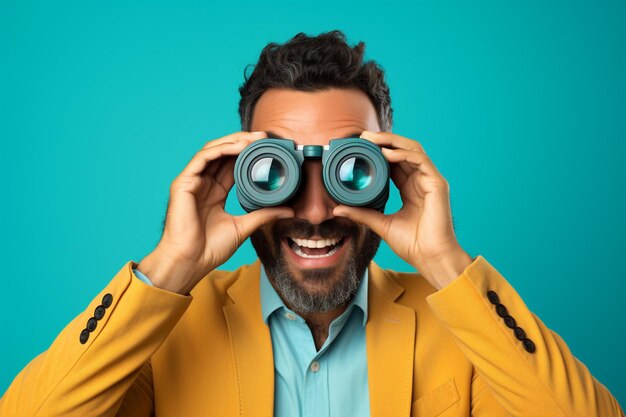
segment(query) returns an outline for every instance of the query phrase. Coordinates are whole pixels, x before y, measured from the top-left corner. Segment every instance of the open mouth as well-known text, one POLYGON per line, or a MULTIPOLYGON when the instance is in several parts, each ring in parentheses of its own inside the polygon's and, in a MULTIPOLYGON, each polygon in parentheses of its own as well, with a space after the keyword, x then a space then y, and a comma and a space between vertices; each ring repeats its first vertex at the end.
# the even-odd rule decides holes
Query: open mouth
POLYGON ((332 256, 334 254, 340 249, 345 239, 342 236, 341 238, 312 240, 293 238, 287 238, 290 248, 299 256, 306 258, 320 258, 332 256))
POLYGON ((292 260, 301 266, 306 268, 321 267, 328 267, 336 263, 341 257, 347 244, 350 240, 350 236, 343 236, 339 237, 326 239, 302 239, 294 237, 288 237, 283 239, 284 244, 288 247, 292 260))

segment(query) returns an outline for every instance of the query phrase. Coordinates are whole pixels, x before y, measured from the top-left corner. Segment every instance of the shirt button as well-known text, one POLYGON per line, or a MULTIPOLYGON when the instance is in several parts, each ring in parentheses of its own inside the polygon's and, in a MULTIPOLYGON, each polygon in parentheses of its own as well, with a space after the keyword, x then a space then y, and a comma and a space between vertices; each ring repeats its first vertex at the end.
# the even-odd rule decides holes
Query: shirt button
POLYGON ((296 317, 293 313, 289 312, 287 312, 286 314, 285 312, 285 317, 290 320, 295 320, 296 318, 296 317))
POLYGON ((315 361, 314 360, 311 364, 310 368, 312 372, 318 372, 320 370, 320 366, 319 362, 315 361))

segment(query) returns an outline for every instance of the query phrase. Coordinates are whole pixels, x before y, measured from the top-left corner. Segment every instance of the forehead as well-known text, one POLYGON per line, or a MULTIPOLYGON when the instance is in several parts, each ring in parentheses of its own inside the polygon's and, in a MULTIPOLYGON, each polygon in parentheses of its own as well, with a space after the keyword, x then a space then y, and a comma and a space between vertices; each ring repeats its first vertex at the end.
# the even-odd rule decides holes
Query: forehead
POLYGON ((299 144, 327 144, 330 139, 352 136, 359 136, 363 130, 380 131, 375 108, 365 93, 357 89, 342 89, 334 88, 326 90, 310 92, 288 89, 268 89, 258 100, 254 110, 251 127, 251 131, 262 131, 271 132, 281 137, 293 139, 299 144))

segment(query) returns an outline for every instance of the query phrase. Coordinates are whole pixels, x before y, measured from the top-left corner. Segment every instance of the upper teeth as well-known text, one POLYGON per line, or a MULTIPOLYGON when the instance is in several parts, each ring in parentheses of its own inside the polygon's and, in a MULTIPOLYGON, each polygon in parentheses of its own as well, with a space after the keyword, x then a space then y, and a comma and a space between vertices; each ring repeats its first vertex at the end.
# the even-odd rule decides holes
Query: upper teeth
POLYGON ((323 247, 335 245, 340 239, 329 239, 311 240, 305 239, 291 238, 298 246, 312 248, 323 248, 323 247))

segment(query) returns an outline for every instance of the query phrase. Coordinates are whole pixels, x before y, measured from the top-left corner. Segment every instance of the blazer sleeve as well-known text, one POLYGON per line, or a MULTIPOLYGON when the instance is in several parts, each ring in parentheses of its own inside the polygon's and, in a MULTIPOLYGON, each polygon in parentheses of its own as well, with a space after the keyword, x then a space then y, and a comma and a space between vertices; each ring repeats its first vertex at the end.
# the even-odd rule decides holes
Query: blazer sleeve
POLYGON ((149 359, 171 332, 190 304, 193 296, 184 296, 147 285, 136 278, 132 269, 138 265, 130 260, 115 276, 112 280, 89 304, 86 309, 70 322, 60 333, 49 348, 31 361, 16 377, 0 401, 0 417, 107 416, 148 416, 152 406, 152 376, 149 359))
MULTIPOLYGON (((554 332, 549 329, 527 307, 519 295, 497 270, 479 255, 454 282, 425 298, 430 307, 452 334, 461 349, 475 367, 478 375, 491 392, 496 401, 510 414, 516 416, 528 416, 545 415, 566 417, 625 416, 618 403, 603 384, 594 378, 586 367, 574 357, 564 341, 554 332)), ((488 407, 480 407, 483 412, 475 416, 489 416, 488 407)))

